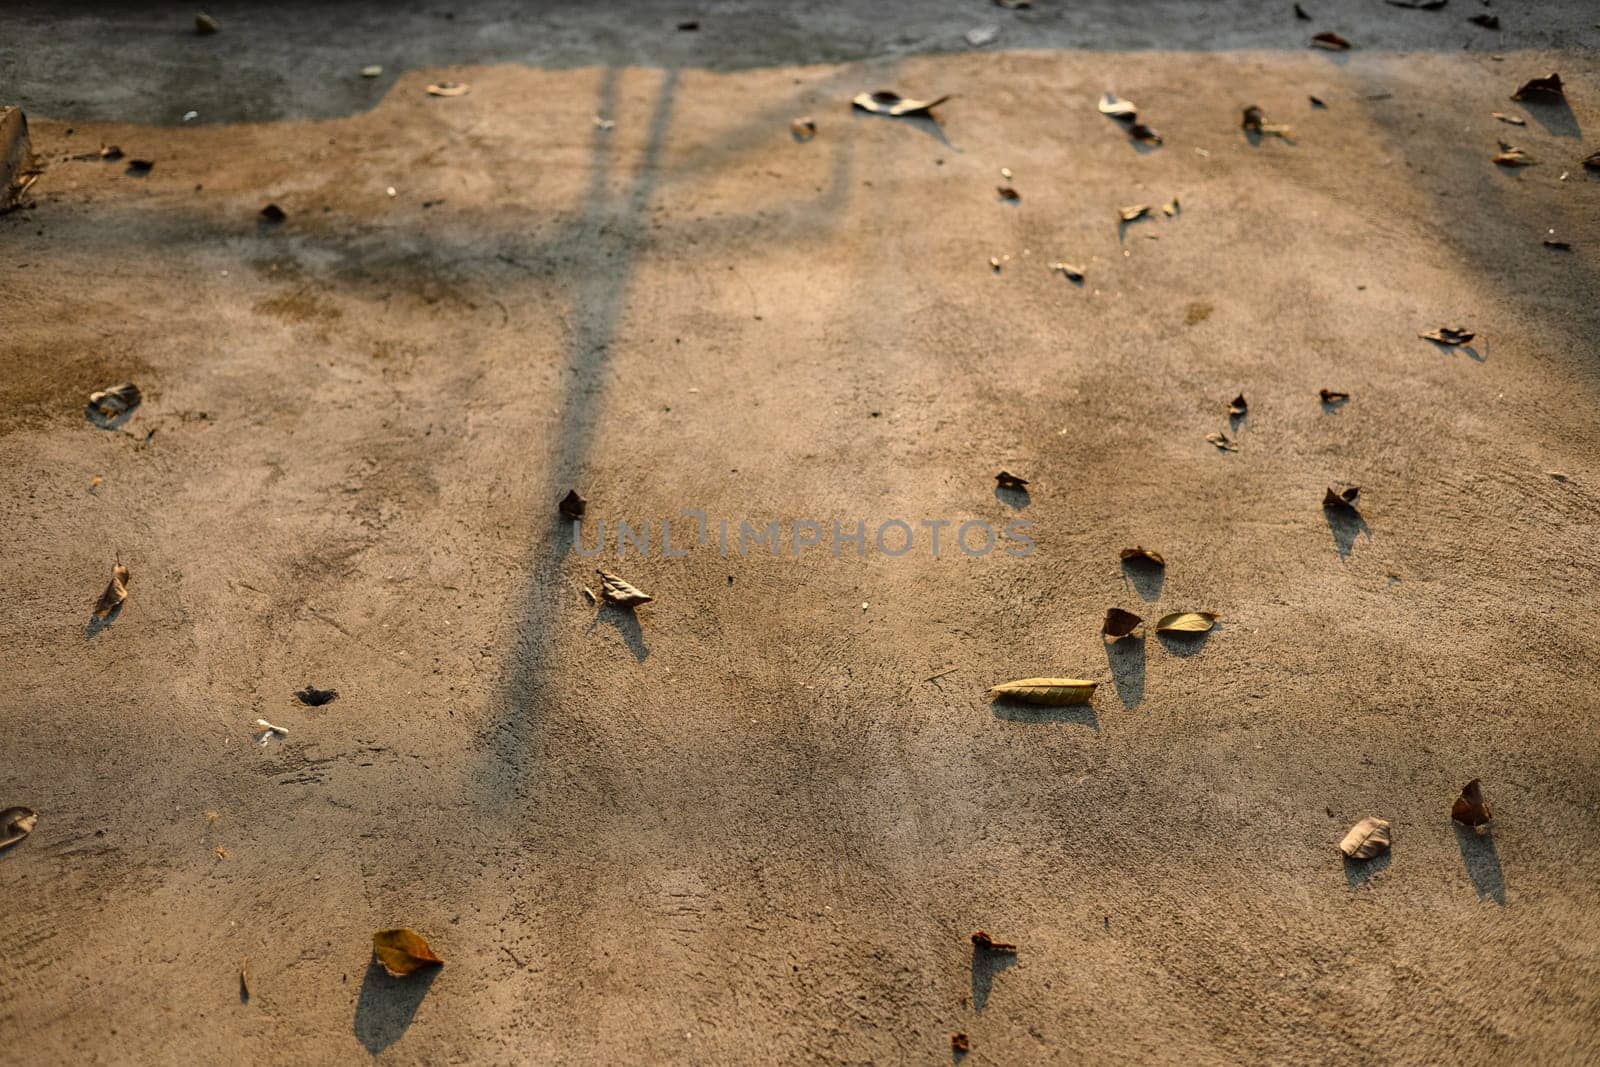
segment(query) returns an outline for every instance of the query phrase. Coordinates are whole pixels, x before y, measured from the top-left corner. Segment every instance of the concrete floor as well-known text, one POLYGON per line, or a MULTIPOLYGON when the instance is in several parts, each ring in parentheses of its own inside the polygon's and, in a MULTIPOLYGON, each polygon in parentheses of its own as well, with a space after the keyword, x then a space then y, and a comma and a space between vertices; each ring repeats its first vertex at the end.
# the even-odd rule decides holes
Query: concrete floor
POLYGON ((43 172, 29 208, 0 217, 1 803, 39 811, 35 834, 0 855, 0 1049, 31 1062, 948 1062, 952 1032, 971 1035, 969 1062, 1593 1062, 1600 1058, 1600 639, 1592 621, 1600 526, 1600 176, 1579 164, 1600 145, 1600 16, 1585 2, 1501 10, 1500 34, 1465 23, 1476 2, 1423 13, 1370 2, 1229 5, 1040 2, 1020 13, 985 4, 460 5, 215 6, 222 33, 194 37, 191 8, 8 5, 0 19, 0 100, 26 106, 43 172), (580 556, 554 504, 576 485, 597 520, 659 523, 702 508, 713 522, 1031 522, 1032 555, 911 552, 846 554, 580 556), (1107 607, 1221 614, 1207 639, 1104 646, 1098 623, 1107 607), (989 684, 1037 674, 1100 680, 1092 707, 1029 712, 985 701, 989 684), (446 967, 398 982, 371 963, 371 932, 399 924, 424 932, 446 967), (850 96, 876 87, 950 99, 934 123, 853 114, 850 96), (118 432, 85 421, 88 393, 131 378, 146 400, 118 432), (1334 845, 1367 814, 1394 824, 1393 856, 1357 868, 1334 845), (656 596, 634 614, 589 605, 597 561, 656 596), (1165 143, 1141 146, 1094 108, 1105 89, 1135 100, 1165 143), (1496 817, 1484 839, 1452 828, 1449 803, 1476 776, 1496 817), (129 601, 110 626, 85 628, 116 557, 132 570, 129 601), (1565 105, 1511 103, 1517 84, 1559 69, 1565 105), (1325 514, 1322 492, 1337 481, 1362 485, 1360 521, 1325 514), (1117 552, 1138 542, 1167 556, 1160 580, 1124 572, 1117 552), (1022 946, 1010 967, 972 958, 977 927, 1022 946), (1238 118, 1254 102, 1293 137, 1249 140, 1238 118), (1416 335, 1458 323, 1478 331, 1471 348, 1443 349, 1416 335), (1182 210, 1119 226, 1119 207, 1177 199, 1182 210), (1502 138, 1541 161, 1511 172, 1489 162, 1502 138), (1304 47, 1323 28, 1358 43, 1342 56, 1304 47), (307 682, 342 693, 322 709, 290 702, 307 682), (994 490, 1001 468, 1031 479, 1027 500, 994 490), (996 44, 971 49, 964 32, 997 24, 996 44), (1048 269, 1057 259, 1085 266, 1082 286, 1048 269), (439 80, 470 83, 465 97, 427 96, 439 80), (258 716, 289 731, 258 746, 258 716), (995 196, 1005 166, 1021 202, 995 196))

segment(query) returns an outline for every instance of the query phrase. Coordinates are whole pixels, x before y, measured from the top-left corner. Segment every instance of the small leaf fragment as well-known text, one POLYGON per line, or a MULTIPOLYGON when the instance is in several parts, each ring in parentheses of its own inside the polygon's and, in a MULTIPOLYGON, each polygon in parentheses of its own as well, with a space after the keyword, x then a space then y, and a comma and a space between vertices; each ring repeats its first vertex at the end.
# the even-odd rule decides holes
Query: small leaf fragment
POLYGON ((606 602, 621 607, 629 608, 653 602, 653 598, 617 576, 601 570, 596 570, 602 581, 601 595, 606 602))
POLYGON ((1340 509, 1357 510, 1360 486, 1346 486, 1342 488, 1331 486, 1326 490, 1322 505, 1326 509, 1340 509))
POLYGON ((1125 562, 1131 562, 1135 564, 1146 564, 1158 567, 1165 567, 1164 557, 1158 552, 1139 546, 1131 548, 1123 548, 1120 553, 1120 559, 1125 562))
POLYGON ((815 137, 817 133, 817 124, 810 116, 795 118, 791 123, 791 131, 794 138, 798 141, 805 142, 815 137))
POLYGON ((1248 411, 1248 405, 1245 396, 1241 393, 1228 404, 1228 415, 1235 417, 1241 417, 1246 415, 1248 411))
POLYGON ((1465 345, 1474 339, 1475 333, 1463 328, 1439 327, 1427 333, 1419 334, 1419 337, 1444 345, 1454 346, 1465 345))
POLYGON ((383 66, 374 64, 362 67, 359 73, 361 77, 369 79, 379 77, 383 72, 383 66))
POLYGON ((138 407, 142 401, 142 393, 138 386, 129 381, 91 394, 85 412, 90 421, 102 428, 114 429, 118 420, 138 407))
POLYGON ((1138 615, 1116 607, 1107 608, 1102 630, 1102 636, 1114 642, 1133 635, 1143 626, 1143 619, 1138 615))
POLYGON ((113 161, 120 160, 124 154, 122 149, 116 145, 103 145, 100 150, 99 155, 101 159, 108 161, 113 161))
POLYGON ((1538 161, 1531 155, 1521 148, 1500 142, 1500 149, 1492 158, 1492 162, 1498 165, 1509 167, 1520 167, 1537 165, 1538 161))
POLYGON ((1349 400, 1350 394, 1346 392, 1324 388, 1319 390, 1319 395, 1320 399, 1323 404, 1331 405, 1343 403, 1349 400))
POLYGON ((929 100, 921 100, 903 97, 891 90, 880 90, 872 93, 861 92, 851 100, 853 107, 870 113, 898 117, 905 117, 930 114, 931 109, 948 100, 948 95, 929 100))
POLYGON ((1008 490, 1026 492, 1029 484, 1027 480, 1003 470, 996 475, 998 488, 1008 490))
POLYGON ((1559 73, 1552 72, 1549 76, 1528 80, 1512 94, 1511 98, 1514 102, 1530 99, 1536 102, 1551 102, 1564 97, 1564 88, 1559 73))
POLYGON ((303 705, 315 707, 323 706, 339 698, 339 691, 332 689, 322 690, 308 684, 301 690, 294 694, 297 701, 303 705))
POLYGON ((559 502, 558 507, 560 514, 566 518, 574 520, 581 519, 586 511, 587 501, 573 489, 559 502))
POLYGON ((1483 798, 1480 779, 1474 778, 1463 786, 1460 795, 1453 804, 1451 810, 1451 817, 1453 821, 1478 830, 1480 834, 1485 832, 1491 818, 1491 814, 1483 798))
POLYGON ((1150 209, 1148 204, 1138 204, 1123 207, 1119 209, 1119 217, 1122 222, 1131 222, 1142 218, 1147 215, 1150 209))
POLYGON ((1088 703, 1099 683, 1091 681, 1066 678, 1030 678, 996 685, 988 689, 988 699, 1051 706, 1079 705, 1088 703))
POLYGON ((1348 858, 1358 860, 1366 860, 1389 850, 1391 844, 1390 825, 1387 821, 1368 816, 1354 825, 1339 843, 1339 850, 1348 858))
POLYGON ((1332 51, 1349 51, 1352 47, 1352 43, 1335 32, 1326 31, 1315 34, 1311 39, 1311 46, 1332 51))
POLYGON ((95 604, 93 610, 94 618, 104 620, 124 602, 128 594, 127 586, 131 578, 128 568, 119 562, 114 562, 112 576, 108 585, 95 604))
POLYGON ((959 1053, 963 1054, 970 1051, 970 1040, 968 1036, 965 1032, 956 1032, 951 1037, 951 1045, 953 1053, 959 1053))
POLYGON ((1241 122, 1241 128, 1249 132, 1264 136, 1268 135, 1277 136, 1287 139, 1292 131, 1290 127, 1285 125, 1277 125, 1266 123, 1263 110, 1258 105, 1250 105, 1243 110, 1241 122))
POLYGON ((1156 633, 1177 633, 1190 634, 1210 631, 1218 617, 1214 612, 1173 612, 1162 617, 1156 624, 1156 633))
POLYGON ((37 820, 37 814, 33 809, 19 806, 0 811, 0 850, 5 850, 27 838, 32 833, 37 820))
POLYGON ((976 949, 987 953, 1015 955, 1019 948, 1016 944, 996 940, 984 930, 980 929, 972 933, 971 940, 976 949))
POLYGON ((1051 270, 1058 271, 1071 281, 1078 282, 1083 280, 1085 271, 1084 267, 1062 261, 1058 261, 1051 264, 1051 270))
POLYGON ((1229 438, 1226 433, 1218 431, 1207 435, 1206 440, 1222 451, 1229 452, 1239 452, 1238 443, 1229 438))
POLYGON ((1097 105, 1099 111, 1103 114, 1121 121, 1132 122, 1137 114, 1137 106, 1130 100, 1119 100, 1114 93, 1107 91, 1097 105))
POLYGON ((443 965, 443 961, 434 954, 427 941, 419 934, 407 927, 377 931, 373 937, 374 954, 391 977, 404 977, 425 968, 443 965))
POLYGON ((1162 206, 1162 210, 1165 215, 1169 217, 1175 217, 1179 215, 1181 209, 1178 197, 1173 197, 1171 200, 1162 206))
POLYGON ((1526 120, 1520 117, 1499 112, 1492 112, 1493 117, 1504 123, 1519 126, 1526 126, 1526 120))
POLYGON ((1019 202, 1021 198, 1020 194, 1014 187, 1007 185, 997 187, 996 191, 998 196, 1003 200, 1011 202, 1019 202))
POLYGON ((465 95, 470 92, 470 85, 466 83, 445 82, 441 83, 430 83, 425 90, 428 95, 439 97, 457 97, 465 95))

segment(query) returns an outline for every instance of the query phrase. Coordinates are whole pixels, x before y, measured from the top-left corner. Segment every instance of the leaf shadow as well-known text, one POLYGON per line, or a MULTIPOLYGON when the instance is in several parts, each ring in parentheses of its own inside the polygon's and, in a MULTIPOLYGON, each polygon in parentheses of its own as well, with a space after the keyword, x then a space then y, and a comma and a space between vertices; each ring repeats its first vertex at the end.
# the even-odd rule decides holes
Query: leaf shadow
POLYGON ((1502 907, 1506 905, 1506 889, 1502 868, 1491 832, 1480 835, 1474 830, 1452 821, 1464 865, 1480 900, 1492 899, 1502 907))
POLYGON ((1177 631, 1161 632, 1156 635, 1166 651, 1180 658, 1188 658, 1199 654, 1204 648, 1213 634, 1222 628, 1222 622, 1213 621, 1211 629, 1200 632, 1177 631))
POLYGON ((1361 860, 1344 857, 1344 873, 1350 889, 1362 889, 1389 867, 1392 861, 1392 852, 1386 851, 1381 854, 1366 860, 1361 860))
POLYGON ((1581 128, 1576 116, 1565 97, 1538 99, 1525 99, 1520 101, 1526 114, 1538 122, 1551 135, 1565 138, 1580 139, 1582 135, 1581 128))
POLYGON ((1319 402, 1323 414, 1337 414, 1349 401, 1348 397, 1332 400, 1321 400, 1319 396, 1319 402))
POLYGON ((1356 542, 1363 534, 1369 541, 1371 537, 1370 528, 1359 512, 1353 508, 1324 505, 1323 512, 1340 559, 1345 560, 1349 558, 1356 542))
POLYGON ((1157 600, 1162 592, 1165 575, 1165 567, 1140 557, 1122 560, 1121 565, 1125 584, 1131 585, 1141 599, 1148 602, 1157 600))
POLYGON ((1012 953, 996 953, 974 946, 971 964, 971 992, 974 1011, 982 1013, 991 994, 994 976, 1016 965, 1017 957, 1012 953))
POLYGON ((1475 346, 1470 344, 1452 345, 1425 338, 1442 354, 1447 355, 1458 352, 1479 363, 1486 363, 1486 354, 1480 352, 1475 346))
POLYGON ((1099 732, 1098 719, 1091 704, 1059 706, 1032 705, 1001 699, 992 703, 991 710, 996 718, 1004 721, 1032 725, 1051 723, 1063 723, 1086 726, 1095 731, 1099 732))
POLYGON ((997 501, 1016 510, 1023 510, 1031 505, 1031 497, 1026 489, 1008 489, 997 486, 994 491, 994 495, 997 501))
POLYGON ((634 609, 602 602, 589 629, 591 632, 604 621, 616 629, 637 661, 643 663, 650 653, 642 631, 642 626, 634 609))
POLYGON ((1146 643, 1144 639, 1131 637, 1106 643, 1105 649, 1109 667, 1118 696, 1125 708, 1132 709, 1138 707, 1143 698, 1146 667, 1146 643))
POLYGON ((865 111, 859 108, 851 108, 853 117, 862 121, 876 119, 910 126, 919 130, 953 151, 960 151, 949 140, 941 124, 937 119, 923 115, 897 116, 880 115, 865 111))
POLYGON ((392 978, 374 958, 369 964, 355 1010, 353 1027, 356 1038, 374 1057, 402 1038, 412 1022, 416 1012, 442 968, 432 967, 403 978, 392 978))
POLYGON ((102 618, 92 614, 85 631, 85 640, 92 640, 102 631, 109 628, 119 617, 123 609, 125 602, 116 605, 102 618))

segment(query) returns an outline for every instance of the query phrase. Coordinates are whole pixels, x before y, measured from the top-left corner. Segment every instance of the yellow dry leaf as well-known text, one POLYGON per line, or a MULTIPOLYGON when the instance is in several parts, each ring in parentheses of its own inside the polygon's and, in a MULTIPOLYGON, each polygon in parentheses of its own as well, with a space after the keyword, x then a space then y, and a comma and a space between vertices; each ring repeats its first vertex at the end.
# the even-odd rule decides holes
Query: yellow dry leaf
POLYGON ((395 928, 376 932, 373 937, 374 953, 391 977, 404 977, 424 968, 443 965, 443 961, 434 954, 426 939, 409 928, 395 928))
POLYGON ((995 685, 988 690, 989 700, 1007 700, 1025 703, 1054 706, 1078 705, 1088 703, 1099 683, 1091 681, 1066 678, 1031 678, 995 685))
POLYGON ((1213 612, 1176 612, 1162 617, 1156 624, 1157 633, 1202 633, 1211 630, 1217 617, 1213 612))
POLYGON ((1369 817, 1355 824, 1340 842, 1339 849, 1348 859, 1365 860, 1388 850, 1391 842, 1389 831, 1391 825, 1385 820, 1369 817))

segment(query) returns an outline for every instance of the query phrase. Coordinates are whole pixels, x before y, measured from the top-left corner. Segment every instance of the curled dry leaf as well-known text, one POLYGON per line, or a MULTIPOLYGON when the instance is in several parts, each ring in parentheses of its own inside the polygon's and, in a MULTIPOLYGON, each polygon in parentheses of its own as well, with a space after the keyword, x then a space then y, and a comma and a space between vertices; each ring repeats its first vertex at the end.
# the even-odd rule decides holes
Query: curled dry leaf
POLYGON ((120 607, 127 597, 127 586, 131 578, 128 568, 119 562, 114 562, 112 576, 108 585, 97 601, 93 609, 93 617, 104 620, 120 607))
POLYGON ((1460 795, 1452 805, 1451 814, 1452 820, 1477 830, 1480 834, 1486 831, 1491 819, 1491 814, 1483 798, 1480 779, 1474 778, 1463 786, 1460 795))
POLYGON ((260 214, 261 218, 270 223, 280 223, 286 220, 287 216, 286 212, 275 203, 270 203, 261 210, 260 214))
POLYGON ((1025 492, 1030 482, 1026 480, 1003 470, 996 475, 997 486, 1002 489, 1025 492))
POLYGON ((1258 106, 1252 105, 1245 108, 1242 113, 1241 126, 1244 130, 1264 136, 1278 136, 1286 139, 1292 134, 1291 126, 1270 124, 1265 121, 1264 111, 1258 106))
POLYGON ((1120 556, 1121 561, 1137 564, 1164 567, 1165 563, 1164 557, 1156 551, 1147 549, 1141 546, 1121 549, 1120 556))
POLYGON ((1075 282, 1083 280, 1085 271, 1083 267, 1062 261, 1058 261, 1051 264, 1051 270, 1059 271, 1068 279, 1075 282))
POLYGON ((577 520, 582 518, 586 511, 587 501, 573 489, 558 503, 558 509, 561 515, 569 519, 577 520))
POLYGON ((1499 112, 1492 112, 1493 117, 1504 123, 1519 126, 1526 126, 1526 120, 1520 117, 1499 112))
POLYGON ((114 161, 122 159, 124 154, 120 147, 116 145, 103 145, 99 153, 100 158, 107 161, 114 161))
POLYGON ((445 82, 443 83, 433 83, 428 85, 425 90, 428 95, 439 97, 456 97, 466 95, 470 90, 470 86, 466 83, 445 82))
POLYGON ((1052 706, 1068 706, 1088 703, 1099 683, 1085 680, 1062 678, 1031 678, 996 685, 990 688, 987 695, 990 700, 1005 700, 1023 703, 1052 706))
POLYGON ((951 1042, 952 1052, 965 1054, 970 1051, 970 1041, 968 1035, 964 1032, 957 1032, 951 1036, 951 1042))
POLYGON ((817 124, 810 116, 793 119, 791 123, 791 133, 797 141, 808 141, 815 137, 817 132, 817 124))
POLYGON ((1600 150, 1598 150, 1582 160, 1582 165, 1587 169, 1600 171, 1600 150))
POLYGON ((598 569, 597 574, 602 578, 602 586, 601 595, 606 602, 617 606, 629 608, 653 602, 653 598, 617 576, 598 569))
POLYGON ((1345 402, 1349 400, 1350 394, 1346 392, 1324 388, 1319 391, 1319 396, 1322 403, 1331 405, 1345 402))
POLYGON ((1339 850, 1348 858, 1358 860, 1366 860, 1389 850, 1391 842, 1390 833, 1390 824, 1384 820, 1368 817, 1355 824, 1339 843, 1339 850))
POLYGON ((376 931, 373 937, 374 954, 391 977, 404 977, 425 968, 443 965, 443 960, 436 956, 426 940, 408 927, 376 931))
POLYGON ((1311 46, 1332 51, 1348 51, 1353 47, 1351 42, 1336 33, 1325 31, 1314 35, 1311 39, 1311 46))
POLYGON ((1218 615, 1208 612, 1176 612, 1162 617, 1156 624, 1156 633, 1167 633, 1194 634, 1211 631, 1218 615))
POLYGON ((323 690, 308 685, 294 694, 297 701, 303 705, 315 707, 326 705, 339 698, 339 692, 333 689, 323 690))
POLYGON ((1102 629, 1102 637, 1115 641, 1134 635, 1143 625, 1143 621, 1138 615, 1113 606, 1107 610, 1102 629))
POLYGON ((1474 332, 1461 328, 1440 327, 1428 333, 1419 334, 1419 337, 1444 345, 1455 346, 1467 344, 1475 338, 1474 332))
POLYGON ((975 948, 980 951, 998 954, 1016 954, 1019 948, 1016 944, 997 940, 980 928, 972 933, 971 940, 975 948))
POLYGON ((90 421, 103 428, 114 428, 117 420, 136 409, 142 401, 142 393, 138 386, 129 381, 91 394, 85 412, 90 421))
POLYGON ((1169 217, 1175 217, 1181 212, 1180 203, 1178 197, 1173 197, 1171 200, 1162 206, 1162 210, 1165 215, 1169 217))
POLYGON ((1559 73, 1553 72, 1545 77, 1531 79, 1518 88, 1510 98, 1514 101, 1530 100, 1536 102, 1551 102, 1564 97, 1564 88, 1559 73))
POLYGON ((860 93, 852 99, 852 107, 868 112, 893 117, 904 117, 929 114, 933 108, 950 99, 948 95, 929 100, 920 100, 902 97, 897 93, 887 90, 882 90, 870 93, 860 93))
POLYGON ((1501 142, 1500 149, 1492 158, 1492 162, 1498 165, 1509 167, 1520 167, 1537 165, 1538 161, 1523 149, 1501 142))
POLYGON ((1137 117, 1137 106, 1130 100, 1120 100, 1112 93, 1107 91, 1097 105, 1099 112, 1120 121, 1131 122, 1137 117))
POLYGON ((1360 490, 1359 486, 1346 486, 1342 488, 1331 486, 1326 490, 1322 504, 1324 508, 1353 510, 1357 509, 1360 490))
POLYGON ((1219 431, 1208 434, 1205 439, 1221 450, 1227 452, 1238 452, 1239 448, 1237 443, 1231 439, 1224 433, 1219 431))
POLYGON ((273 724, 263 718, 258 718, 253 724, 261 731, 256 738, 257 743, 264 747, 274 736, 281 737, 287 737, 287 729, 273 724))
POLYGON ((6 849, 20 842, 29 836, 33 830, 37 820, 37 813, 30 808, 18 806, 0 811, 0 850, 6 849))
POLYGON ((1248 405, 1245 396, 1241 393, 1229 403, 1228 412, 1230 416, 1238 417, 1246 415, 1248 411, 1248 405))
POLYGON ((1019 193, 1014 187, 1007 185, 997 187, 996 191, 998 196, 1003 200, 1011 202, 1019 202, 1021 198, 1019 193))
POLYGON ((1122 222, 1131 222, 1146 216, 1150 210, 1149 205, 1143 204, 1123 206, 1119 211, 1119 217, 1122 222))

